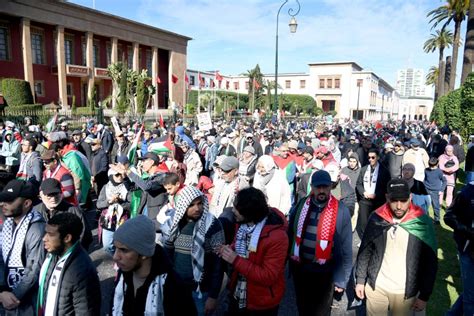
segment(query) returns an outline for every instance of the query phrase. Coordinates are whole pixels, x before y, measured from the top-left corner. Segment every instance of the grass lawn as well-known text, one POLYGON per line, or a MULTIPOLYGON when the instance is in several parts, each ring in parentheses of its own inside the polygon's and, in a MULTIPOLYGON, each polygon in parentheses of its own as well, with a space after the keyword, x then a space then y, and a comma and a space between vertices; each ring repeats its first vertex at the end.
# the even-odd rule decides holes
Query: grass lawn
MULTIPOLYGON (((460 273, 459 261, 458 261, 456 245, 452 235, 452 229, 446 225, 442 219, 441 221, 441 225, 435 227, 437 236, 438 246, 438 271, 434 289, 427 306, 427 311, 426 315, 432 315, 436 316, 444 314, 456 300, 462 291, 462 287, 460 273)), ((464 186, 465 180, 465 174, 461 171, 458 178, 455 191, 459 191, 464 186)), ((441 210, 441 219, 443 218, 445 212, 443 208, 441 210)), ((430 215, 433 216, 431 208, 430 210, 430 215)))

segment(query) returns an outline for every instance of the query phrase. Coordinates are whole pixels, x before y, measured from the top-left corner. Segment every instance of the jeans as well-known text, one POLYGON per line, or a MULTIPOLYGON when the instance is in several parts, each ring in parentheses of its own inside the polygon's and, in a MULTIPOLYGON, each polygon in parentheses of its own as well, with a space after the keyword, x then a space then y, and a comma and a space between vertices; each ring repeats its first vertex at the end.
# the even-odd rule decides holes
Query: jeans
POLYGON ((193 291, 192 294, 192 295, 197 312, 197 315, 200 316, 205 316, 205 305, 208 297, 208 293, 202 293, 204 292, 198 293, 197 291, 193 291), (201 295, 201 298, 198 297, 201 295))
POLYGON ((114 255, 115 249, 114 245, 113 244, 113 238, 114 232, 103 228, 102 231, 102 240, 103 248, 106 252, 112 256, 114 255))
POLYGON ((461 271, 461 275, 463 286, 463 293, 459 296, 457 300, 446 314, 446 316, 457 316, 459 315, 470 316, 474 315, 474 260, 469 253, 459 253, 461 271))
POLYGON ((427 191, 431 198, 431 202, 433 209, 434 215, 434 219, 435 221, 439 221, 440 219, 440 193, 439 191, 435 191, 427 190, 427 191))
POLYGON ((474 181, 474 171, 469 171, 467 172, 466 173, 466 183, 470 183, 470 182, 474 181))

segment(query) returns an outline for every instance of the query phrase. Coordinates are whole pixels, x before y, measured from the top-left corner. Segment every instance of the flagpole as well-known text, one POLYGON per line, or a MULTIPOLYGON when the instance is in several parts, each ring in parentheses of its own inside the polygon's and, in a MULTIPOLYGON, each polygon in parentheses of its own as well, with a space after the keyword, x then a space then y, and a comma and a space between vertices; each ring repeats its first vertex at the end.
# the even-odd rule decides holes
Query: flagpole
POLYGON ((184 70, 183 91, 183 123, 185 119, 186 107, 186 70, 184 70))
POLYGON ((197 102, 198 108, 198 113, 200 113, 200 93, 201 87, 200 72, 198 72, 198 98, 197 102))

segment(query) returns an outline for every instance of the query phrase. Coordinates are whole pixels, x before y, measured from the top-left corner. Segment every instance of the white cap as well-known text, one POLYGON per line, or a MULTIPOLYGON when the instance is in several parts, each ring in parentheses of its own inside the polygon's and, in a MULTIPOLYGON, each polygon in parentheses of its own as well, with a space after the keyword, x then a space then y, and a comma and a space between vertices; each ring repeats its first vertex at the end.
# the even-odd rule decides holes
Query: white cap
POLYGON ((222 137, 220 141, 220 144, 229 144, 230 141, 229 138, 225 137, 222 137))

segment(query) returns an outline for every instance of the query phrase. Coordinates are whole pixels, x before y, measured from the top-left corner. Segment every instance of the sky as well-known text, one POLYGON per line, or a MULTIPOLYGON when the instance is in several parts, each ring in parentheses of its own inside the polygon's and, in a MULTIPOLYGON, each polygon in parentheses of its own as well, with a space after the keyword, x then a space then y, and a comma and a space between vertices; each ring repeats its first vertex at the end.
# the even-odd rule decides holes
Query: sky
MULTIPOLYGON (((296 18, 298 23, 297 33, 290 34, 288 24, 291 18, 287 11, 291 8, 297 9, 297 0, 289 0, 283 7, 279 16, 279 73, 309 73, 308 62, 353 61, 360 65, 366 70, 372 71, 395 87, 397 70, 405 68, 423 68, 426 74, 431 66, 437 65, 438 53, 425 54, 423 50, 423 44, 433 31, 426 16, 429 11, 443 4, 442 0, 300 0, 301 8, 296 18)), ((193 38, 188 44, 188 69, 201 70, 218 70, 225 75, 239 75, 259 64, 263 73, 274 73, 275 55, 276 18, 279 7, 285 2, 278 0, 95 0, 95 9, 187 36, 193 38)), ((92 8, 94 0, 73 0, 74 3, 92 8)), ((459 59, 462 63, 462 47, 459 59)), ((444 53, 450 54, 451 48, 444 53)))

